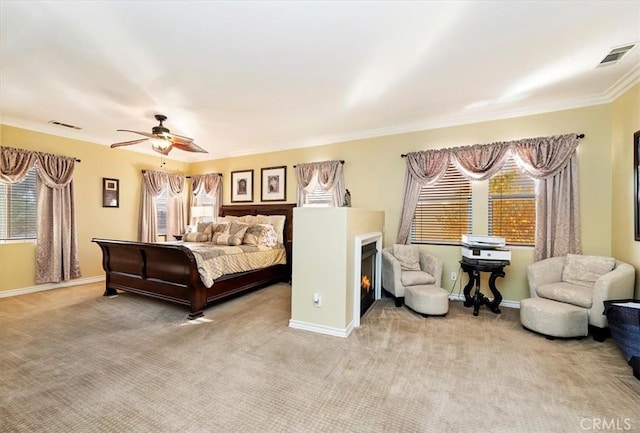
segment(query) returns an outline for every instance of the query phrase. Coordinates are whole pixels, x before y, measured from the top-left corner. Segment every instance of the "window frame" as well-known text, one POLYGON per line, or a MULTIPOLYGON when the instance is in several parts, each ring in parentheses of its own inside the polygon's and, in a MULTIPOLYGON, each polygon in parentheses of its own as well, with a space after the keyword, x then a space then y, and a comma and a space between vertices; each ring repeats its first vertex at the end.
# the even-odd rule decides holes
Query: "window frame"
POLYGON ((37 199, 38 178, 37 169, 35 165, 30 168, 28 173, 21 181, 14 183, 0 183, 0 243, 32 242, 37 241, 38 220, 37 199), (20 200, 12 199, 13 194, 10 192, 15 189, 15 193, 31 194, 31 198, 25 198, 22 204, 30 209, 30 213, 26 218, 28 221, 25 228, 28 232, 24 232, 19 236, 10 236, 13 227, 11 215, 12 201, 16 202, 20 205, 20 200), (32 203, 23 204, 32 199, 32 203), (26 186, 25 183, 31 184, 26 186))

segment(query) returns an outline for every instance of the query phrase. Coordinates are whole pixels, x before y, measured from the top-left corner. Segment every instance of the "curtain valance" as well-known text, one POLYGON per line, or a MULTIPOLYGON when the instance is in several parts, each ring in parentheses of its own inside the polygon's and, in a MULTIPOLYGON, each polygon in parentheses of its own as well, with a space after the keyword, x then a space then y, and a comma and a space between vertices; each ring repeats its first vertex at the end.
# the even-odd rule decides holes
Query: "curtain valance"
POLYGON ((578 195, 578 178, 576 152, 579 138, 584 137, 575 133, 555 136, 540 137, 488 144, 412 152, 406 155, 406 166, 404 198, 397 239, 397 243, 407 243, 422 186, 434 184, 443 177, 450 162, 466 177, 471 180, 486 180, 501 170, 510 152, 521 171, 539 181, 536 203, 536 226, 535 259, 539 260, 548 257, 564 255, 568 253, 580 253, 581 247, 579 232, 580 226, 578 195))

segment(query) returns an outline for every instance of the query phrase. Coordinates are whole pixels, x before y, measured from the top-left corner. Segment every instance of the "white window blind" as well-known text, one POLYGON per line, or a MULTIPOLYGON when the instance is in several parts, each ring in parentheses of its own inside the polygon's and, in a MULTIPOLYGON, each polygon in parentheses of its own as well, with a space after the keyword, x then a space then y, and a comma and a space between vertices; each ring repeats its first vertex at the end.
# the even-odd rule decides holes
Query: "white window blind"
POLYGON ((472 213, 472 194, 470 181, 450 164, 446 173, 442 179, 433 185, 422 187, 415 213, 410 235, 410 243, 460 243, 462 234, 471 233, 472 213))
POLYGON ((315 188, 312 192, 306 194, 304 203, 302 207, 332 207, 334 202, 334 196, 333 192, 328 192, 323 190, 319 184, 315 188))
POLYGON ((213 222, 214 218, 214 213, 213 209, 215 202, 215 198, 210 196, 205 192, 204 188, 195 196, 194 203, 195 206, 203 206, 211 208, 209 213, 212 215, 200 217, 200 222, 213 222))
POLYGON ((157 214, 157 235, 167 235, 167 214, 168 202, 167 198, 168 194, 168 188, 169 187, 165 186, 162 191, 160 195, 156 198, 157 214))
POLYGON ((507 244, 533 246, 535 242, 535 229, 536 213, 535 180, 520 171, 512 157, 509 157, 502 169, 489 180, 488 210, 489 214, 489 234, 506 238, 507 244))
POLYGON ((37 239, 37 233, 36 171, 34 166, 21 182, 12 184, 0 183, 0 240, 37 239))

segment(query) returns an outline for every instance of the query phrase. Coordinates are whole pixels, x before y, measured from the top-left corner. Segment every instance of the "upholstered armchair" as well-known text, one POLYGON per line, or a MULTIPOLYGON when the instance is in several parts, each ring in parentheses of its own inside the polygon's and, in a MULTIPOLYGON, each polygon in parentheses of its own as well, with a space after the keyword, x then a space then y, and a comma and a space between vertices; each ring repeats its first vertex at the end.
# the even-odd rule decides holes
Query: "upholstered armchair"
POLYGON ((606 317, 603 313, 605 308, 604 301, 608 300, 633 298, 635 281, 635 270, 632 266, 609 257, 578 255, 569 254, 563 257, 555 257, 542 260, 528 266, 527 273, 531 298, 521 301, 521 320, 524 314, 530 316, 523 325, 544 334, 563 337, 588 335, 589 327, 596 341, 602 341, 606 338, 608 325, 606 317), (579 325, 558 322, 568 320, 571 315, 583 322, 579 325), (525 311, 530 307, 536 308, 535 312, 525 311), (542 298, 543 300, 530 301, 537 298, 542 298), (580 312, 580 308, 587 312, 580 312))
POLYGON ((431 285, 440 286, 441 282, 443 266, 442 260, 428 253, 424 247, 417 245, 404 245, 396 244, 382 250, 382 286, 384 290, 395 298, 395 306, 400 307, 404 304, 405 287, 415 285, 431 285))

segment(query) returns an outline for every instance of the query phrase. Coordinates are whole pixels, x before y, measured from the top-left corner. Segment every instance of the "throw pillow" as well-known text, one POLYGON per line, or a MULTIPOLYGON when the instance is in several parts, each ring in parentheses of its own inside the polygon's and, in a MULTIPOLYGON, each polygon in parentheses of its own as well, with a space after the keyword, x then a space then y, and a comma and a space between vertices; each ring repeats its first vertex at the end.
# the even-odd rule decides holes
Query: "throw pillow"
POLYGON ((417 245, 413 245, 393 244, 393 256, 400 262, 401 270, 417 271, 421 270, 419 262, 419 250, 417 245))
POLYGON ((568 254, 565 259, 562 277, 562 281, 572 284, 588 287, 593 287, 597 279, 603 275, 613 270, 615 266, 615 259, 610 257, 593 256, 583 255, 568 254))
POLYGON ((258 224, 253 224, 255 225, 250 225, 245 233, 242 243, 246 245, 256 246, 261 245, 261 240, 266 229, 266 227, 258 224))
POLYGON ((273 226, 266 224, 260 224, 265 227, 265 231, 261 240, 261 244, 268 247, 275 247, 278 243, 278 239, 277 234, 273 226))
POLYGON ((219 233, 224 232, 228 224, 229 223, 209 223, 207 227, 204 231, 204 233, 208 233, 210 237, 215 233, 219 233))
POLYGON ((236 246, 241 244, 244 236, 249 226, 247 224, 231 222, 226 227, 225 231, 220 233, 215 233, 210 241, 218 245, 223 245, 236 246))
POLYGON ((257 223, 262 224, 267 224, 272 225, 277 235, 277 239, 279 243, 284 243, 284 229, 286 217, 285 215, 258 215, 257 223))

